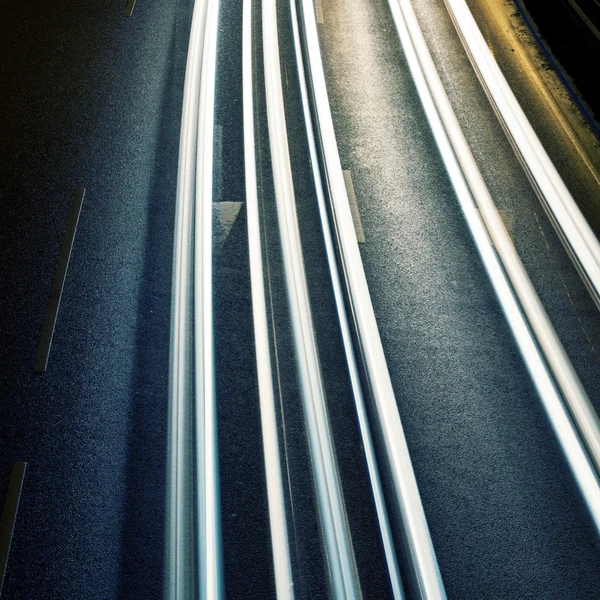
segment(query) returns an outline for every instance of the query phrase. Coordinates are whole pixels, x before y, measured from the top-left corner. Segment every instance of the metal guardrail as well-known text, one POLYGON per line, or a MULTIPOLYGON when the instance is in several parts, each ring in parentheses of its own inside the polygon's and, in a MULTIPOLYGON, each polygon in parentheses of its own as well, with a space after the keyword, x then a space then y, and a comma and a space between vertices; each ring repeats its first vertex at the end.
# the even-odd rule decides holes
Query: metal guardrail
MULTIPOLYGON (((441 82, 413 9, 410 0, 388 0, 396 28, 428 120, 473 238, 519 348, 565 456, 588 508, 596 529, 600 532, 600 481, 584 445, 569 415, 550 372, 556 374, 553 365, 548 365, 538 346, 551 349, 563 372, 571 372, 576 377, 519 257, 475 161, 441 82)), ((562 392, 561 382, 557 377, 557 382, 562 392)))

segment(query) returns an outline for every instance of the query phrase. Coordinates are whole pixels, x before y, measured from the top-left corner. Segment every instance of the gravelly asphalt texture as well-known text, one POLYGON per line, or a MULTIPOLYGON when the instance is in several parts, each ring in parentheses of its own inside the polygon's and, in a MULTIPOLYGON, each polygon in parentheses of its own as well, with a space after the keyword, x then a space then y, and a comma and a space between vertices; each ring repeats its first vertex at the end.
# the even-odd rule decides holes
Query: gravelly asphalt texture
MULTIPOLYGON (((600 593, 600 547, 567 468, 473 247, 414 89, 385 1, 332 1, 325 4, 322 34, 329 89, 343 165, 352 172, 366 238, 362 253, 416 473, 449 597, 464 599, 553 598, 597 598, 600 593)), ((596 406, 600 405, 597 349, 600 331, 597 314, 555 238, 478 84, 442 2, 415 1, 415 9, 445 86, 493 195, 512 230, 519 251, 596 406)))
POLYGON ((3 164, 0 230, 1 246, 0 309, 3 338, 0 348, 0 434, 2 491, 13 459, 29 461, 3 598, 8 600, 160 598, 162 584, 166 417, 173 218, 183 80, 192 2, 137 2, 132 17, 124 18, 125 2, 8 2, 3 4, 0 40, 0 78, 3 82, 0 147, 3 164), (66 219, 75 187, 87 188, 46 375, 33 374, 33 365, 66 219))
MULTIPOLYGON (((172 238, 181 104, 192 0, 137 0, 132 17, 124 18, 125 2, 51 3, 6 1, 0 28, 0 78, 3 82, 0 145, 3 167, 0 189, 0 331, 0 497, 13 460, 29 461, 3 598, 10 600, 161 599, 172 238), (33 364, 62 236, 74 189, 87 188, 46 375, 33 374, 33 364)), ((600 547, 470 240, 414 90, 384 0, 328 0, 321 32, 330 94, 344 168, 351 169, 366 237, 362 252, 401 413, 449 597, 463 600, 531 598, 589 600, 600 598, 600 547)), ((224 555, 227 598, 274 598, 252 330, 244 206, 215 259, 215 323, 224 555)), ((600 409, 600 321, 518 166, 463 53, 441 1, 416 0, 415 5, 452 100, 493 193, 511 225, 518 248, 595 404, 600 409)), ((390 597, 327 278, 303 130, 286 3, 281 3, 279 19, 288 129, 307 274, 336 450, 364 599, 390 597)), ((281 379, 281 415, 285 420, 293 565, 298 598, 327 598, 327 586, 290 335, 272 188, 261 68, 257 68, 257 130, 261 175, 260 194, 281 379)), ((217 90, 218 156, 217 201, 244 202, 241 112, 241 2, 223 0, 217 90)))

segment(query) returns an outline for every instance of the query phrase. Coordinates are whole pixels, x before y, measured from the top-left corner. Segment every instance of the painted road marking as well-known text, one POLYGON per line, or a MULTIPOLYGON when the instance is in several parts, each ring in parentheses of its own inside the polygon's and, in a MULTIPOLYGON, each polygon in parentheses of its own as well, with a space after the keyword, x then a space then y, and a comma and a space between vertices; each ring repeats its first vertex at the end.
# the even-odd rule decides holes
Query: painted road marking
POLYGON ((229 235, 235 221, 239 214, 243 202, 215 202, 213 205, 213 221, 214 243, 215 252, 220 251, 224 245, 229 235))
POLYGON ((14 462, 12 468, 6 493, 2 515, 0 522, 0 595, 1 597, 8 561, 9 555, 20 499, 27 463, 25 462, 14 462))
MULTIPOLYGON (((512 211, 508 211, 504 209, 499 209, 498 212, 500 216, 502 221, 505 226, 510 237, 512 238, 514 233, 515 221, 514 213, 512 211)), ((490 240, 494 248, 496 248, 493 240, 490 235, 490 240)), ((477 208, 477 212, 481 215, 481 211, 477 208)))
POLYGON ((350 170, 344 170, 343 174, 349 202, 356 233, 357 241, 360 243, 365 243, 365 238, 355 193, 350 170))
POLYGON ((128 0, 128 1, 124 15, 124 16, 129 17, 131 16, 135 5, 136 0, 128 0))
POLYGON ((75 192, 61 248, 46 314, 33 371, 42 373, 46 371, 59 308, 74 240, 79 219, 85 194, 85 188, 78 188, 75 192))
POLYGON ((513 211, 509 211, 502 209, 498 211, 505 226, 509 234, 512 238, 514 232, 515 220, 513 211))

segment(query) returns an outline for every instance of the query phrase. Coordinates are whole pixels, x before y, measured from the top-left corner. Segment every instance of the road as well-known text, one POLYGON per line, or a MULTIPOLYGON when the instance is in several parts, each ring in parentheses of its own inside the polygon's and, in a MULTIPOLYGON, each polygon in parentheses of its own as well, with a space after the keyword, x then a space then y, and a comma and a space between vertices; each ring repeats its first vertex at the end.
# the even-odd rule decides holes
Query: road
MULTIPOLYGON (((2 185, 0 316, 4 339, 0 349, 0 482, 7 482, 13 460, 28 463, 2 598, 9 600, 161 599, 163 587, 174 215, 185 66, 193 1, 137 2, 129 18, 122 2, 64 2, 54 6, 9 0, 0 38, 0 80, 10 82, 4 92, 0 151, 5 163, 2 185), (77 187, 86 189, 46 373, 34 373, 33 367, 68 212, 77 187)), ((324 0, 319 35, 341 163, 352 179, 364 237, 360 250, 400 415, 447 596, 461 600, 534 598, 590 600, 600 597, 600 541, 472 240, 426 118, 385 0, 324 0)), ((255 358, 244 177, 241 3, 222 1, 219 23, 214 158, 214 307, 216 395, 225 594, 229 598, 276 598, 255 358)), ((524 265, 595 408, 600 411, 600 316, 512 150, 464 51, 443 1, 413 0, 413 6, 452 106, 524 265)), ((280 58, 295 199, 319 363, 359 587, 365 599, 392 598, 337 315, 313 181, 287 3, 278 3, 280 58)), ((274 187, 262 59, 262 23, 255 17, 253 32, 259 195, 271 345, 273 350, 294 589, 297 598, 329 598, 328 574, 299 377, 274 187)), ((584 139, 575 145, 539 85, 510 54, 484 0, 468 2, 516 95, 596 234, 600 229, 594 149, 584 139)), ((403 581, 410 582, 408 555, 398 553, 403 581)), ((395 540, 402 548, 399 520, 390 507, 395 540)), ((385 494, 391 508, 392 484, 384 474, 385 494)), ((383 463, 382 440, 376 439, 377 457, 383 463)))
POLYGON ((158 596, 162 575, 166 409, 168 359, 173 213, 182 89, 191 6, 188 2, 136 5, 132 18, 125 18, 121 2, 63 3, 58 4, 9 2, 4 8, 2 43, 3 116, 2 251, 2 331, 1 368, 3 481, 7 481, 12 460, 29 462, 3 596, 7 598, 105 598, 158 596), (68 211, 77 186, 87 188, 47 371, 43 376, 32 371, 68 211))

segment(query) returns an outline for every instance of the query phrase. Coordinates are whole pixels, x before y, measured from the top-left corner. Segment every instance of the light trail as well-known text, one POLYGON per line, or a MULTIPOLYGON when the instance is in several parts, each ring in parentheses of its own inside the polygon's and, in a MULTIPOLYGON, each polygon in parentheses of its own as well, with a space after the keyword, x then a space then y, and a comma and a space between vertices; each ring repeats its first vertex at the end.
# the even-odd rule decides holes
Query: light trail
POLYGON ((394 494, 402 523, 412 584, 421 599, 445 599, 446 595, 410 457, 382 345, 359 249, 344 181, 324 75, 314 11, 310 0, 302 0, 302 29, 318 137, 325 173, 343 270, 367 379, 367 385, 376 407, 379 427, 383 436, 387 466, 390 470, 394 487, 394 494))
POLYGON ((194 4, 184 88, 177 187, 173 270, 169 396, 168 449, 164 600, 217 600, 224 596, 221 548, 218 457, 214 379, 214 355, 212 293, 212 191, 216 50, 219 8, 218 0, 198 1, 194 4))
POLYGON ((282 479, 275 399, 269 342, 262 257, 262 250, 257 185, 255 146, 252 47, 253 0, 243 0, 243 39, 242 44, 244 145, 249 258, 258 383, 261 411, 261 418, 270 526, 277 600, 294 600, 294 590, 282 479))
POLYGON ((297 367, 305 416, 320 518, 331 581, 331 594, 337 600, 360 599, 361 595, 354 555, 336 463, 327 411, 308 294, 295 201, 287 135, 282 88, 277 25, 277 8, 275 0, 263 0, 263 46, 267 113, 272 166, 286 284, 291 317, 297 367))
MULTIPOLYGON (((600 244, 577 206, 526 117, 487 46, 464 0, 444 0, 465 48, 493 107, 510 140, 544 204, 549 210, 553 224, 589 289, 596 303, 600 308, 600 244)), ((537 339, 568 406, 598 473, 600 473, 600 421, 554 330, 551 325, 531 284, 526 281, 523 268, 515 276, 521 281, 517 289, 523 289, 522 303, 537 339)), ((505 254, 511 262, 515 252, 511 250, 505 254)))
MULTIPOLYGON (((538 346, 551 349, 563 372, 574 372, 525 270, 484 181, 451 106, 428 49, 410 0, 389 0, 390 9, 421 101, 460 204, 486 269, 546 412, 587 506, 597 531, 600 532, 600 481, 582 441, 565 407, 538 346), (481 217, 473 213, 473 209, 479 209, 481 217), (480 228, 485 223, 485 231, 480 228)), ((553 374, 556 370, 550 363, 553 374)))

